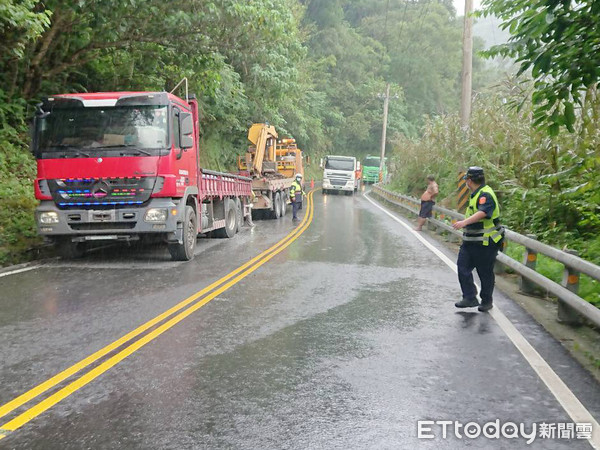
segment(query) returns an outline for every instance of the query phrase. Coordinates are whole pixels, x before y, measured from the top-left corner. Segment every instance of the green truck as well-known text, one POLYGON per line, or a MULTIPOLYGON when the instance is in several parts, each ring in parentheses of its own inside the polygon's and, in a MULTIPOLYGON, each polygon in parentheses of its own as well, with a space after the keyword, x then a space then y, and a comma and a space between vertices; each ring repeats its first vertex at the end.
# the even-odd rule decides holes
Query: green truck
MULTIPOLYGON (((379 182, 380 161, 381 161, 380 157, 368 155, 364 160, 363 165, 363 175, 362 173, 364 183, 374 183, 379 182)), ((384 159, 383 174, 383 180, 385 181, 387 178, 387 168, 385 164, 387 162, 387 158, 384 159)))

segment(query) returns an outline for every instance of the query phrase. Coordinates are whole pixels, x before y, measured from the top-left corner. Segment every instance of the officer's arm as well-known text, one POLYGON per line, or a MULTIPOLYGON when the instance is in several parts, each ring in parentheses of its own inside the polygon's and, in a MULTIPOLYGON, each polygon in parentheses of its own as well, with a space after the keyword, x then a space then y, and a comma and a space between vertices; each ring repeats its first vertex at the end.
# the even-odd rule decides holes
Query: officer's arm
POLYGON ((477 208, 479 212, 485 212, 485 218, 490 219, 492 216, 495 209, 496 205, 493 199, 490 195, 486 193, 482 193, 479 199, 478 203, 477 208))
POLYGON ((455 222, 453 225, 454 230, 455 229, 460 229, 486 218, 486 213, 483 211, 477 211, 477 212, 468 218, 464 220, 455 222))

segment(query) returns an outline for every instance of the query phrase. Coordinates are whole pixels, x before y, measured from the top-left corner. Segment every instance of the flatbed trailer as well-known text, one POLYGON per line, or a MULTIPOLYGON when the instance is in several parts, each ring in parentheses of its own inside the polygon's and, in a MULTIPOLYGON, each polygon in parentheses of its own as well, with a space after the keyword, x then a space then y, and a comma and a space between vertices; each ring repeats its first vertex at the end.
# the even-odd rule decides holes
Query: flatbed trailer
POLYGON ((253 203, 252 209, 254 218, 264 219, 278 219, 285 216, 287 210, 287 206, 289 202, 289 191, 294 178, 262 178, 262 179, 252 179, 253 203))

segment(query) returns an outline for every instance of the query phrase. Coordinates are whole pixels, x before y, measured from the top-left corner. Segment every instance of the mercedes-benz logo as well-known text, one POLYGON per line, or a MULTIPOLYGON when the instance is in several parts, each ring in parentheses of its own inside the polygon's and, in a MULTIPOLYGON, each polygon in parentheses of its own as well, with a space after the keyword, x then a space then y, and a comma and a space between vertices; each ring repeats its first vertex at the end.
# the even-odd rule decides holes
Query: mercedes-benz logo
POLYGON ((106 197, 109 194, 110 190, 109 186, 105 183, 103 182, 99 182, 94 185, 92 189, 92 196, 97 199, 101 199, 106 197))

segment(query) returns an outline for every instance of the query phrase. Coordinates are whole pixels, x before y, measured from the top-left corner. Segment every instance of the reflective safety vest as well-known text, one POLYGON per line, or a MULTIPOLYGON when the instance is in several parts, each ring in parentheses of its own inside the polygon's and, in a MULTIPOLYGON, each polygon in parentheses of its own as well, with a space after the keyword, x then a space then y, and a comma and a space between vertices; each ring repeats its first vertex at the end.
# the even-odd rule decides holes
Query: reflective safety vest
POLYGON ((295 201, 296 194, 301 196, 303 193, 302 188, 300 184, 297 180, 294 180, 290 188, 290 196, 292 201, 295 201))
POLYGON ((475 224, 481 223, 483 228, 466 228, 463 234, 463 241, 476 242, 482 242, 483 246, 488 246, 490 239, 496 244, 502 239, 504 232, 504 228, 499 223, 500 210, 498 201, 494 192, 489 186, 485 185, 476 194, 470 198, 468 206, 465 213, 465 219, 473 215, 478 211, 477 207, 481 194, 486 193, 491 196, 495 203, 495 207, 491 218, 485 218, 475 224))

